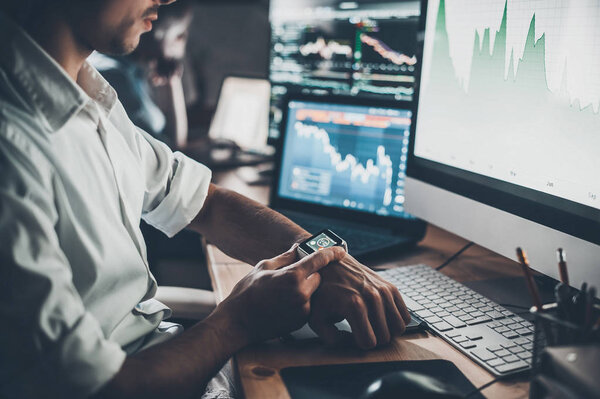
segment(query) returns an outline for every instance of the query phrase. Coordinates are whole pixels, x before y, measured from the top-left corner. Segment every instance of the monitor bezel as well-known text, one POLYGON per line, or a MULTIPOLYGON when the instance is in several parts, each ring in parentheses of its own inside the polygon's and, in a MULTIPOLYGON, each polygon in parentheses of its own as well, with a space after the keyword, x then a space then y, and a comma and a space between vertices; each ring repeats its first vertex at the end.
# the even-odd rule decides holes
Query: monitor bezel
POLYGON ((276 142, 276 151, 274 173, 270 196, 270 206, 279 209, 285 209, 298 212, 308 213, 328 218, 340 219, 388 228, 392 230, 420 234, 424 231, 424 222, 415 218, 405 218, 391 215, 385 216, 368 212, 310 203, 283 197, 279 195, 280 174, 282 166, 283 148, 287 127, 290 101, 296 101, 342 105, 367 106, 371 107, 396 109, 414 112, 412 108, 412 102, 384 99, 373 100, 348 96, 322 95, 293 94, 285 96, 283 103, 285 104, 279 137, 276 142))
POLYGON ((418 57, 421 61, 417 66, 415 73, 416 79, 413 109, 407 166, 407 176, 433 185, 446 190, 504 211, 595 244, 600 244, 600 210, 535 190, 482 175, 415 156, 414 150, 418 124, 418 115, 425 34, 425 26, 428 13, 428 1, 424 1, 417 37, 420 39, 417 45, 418 57))

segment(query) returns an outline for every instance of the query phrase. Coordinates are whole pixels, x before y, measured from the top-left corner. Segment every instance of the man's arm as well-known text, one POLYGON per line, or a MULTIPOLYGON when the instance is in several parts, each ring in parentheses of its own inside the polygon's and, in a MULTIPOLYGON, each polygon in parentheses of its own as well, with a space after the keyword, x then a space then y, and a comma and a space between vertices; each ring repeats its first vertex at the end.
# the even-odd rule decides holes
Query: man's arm
POLYGON ((317 272, 328 264, 345 256, 345 251, 340 248, 330 248, 297 261, 294 247, 286 252, 274 258, 260 262, 253 271, 238 283, 230 294, 209 317, 174 339, 128 357, 115 377, 95 395, 95 399, 111 398, 146 399, 172 397, 183 398, 200 397, 208 381, 234 353, 248 344, 279 336, 302 326, 310 315, 310 298, 322 280, 317 272))
POLYGON ((112 399, 125 398, 129 399, 140 398, 144 399, 174 397, 181 398, 200 397, 204 386, 235 352, 247 345, 248 341, 230 316, 221 311, 215 311, 208 317, 179 336, 163 344, 160 344, 126 358, 118 374, 92 398, 99 399, 108 398, 112 399))
POLYGON ((241 260, 252 265, 256 264, 259 260, 272 257, 287 250, 292 244, 297 243, 312 235, 284 216, 261 204, 237 193, 211 184, 202 210, 190 225, 191 229, 200 233, 210 242, 214 244, 231 257, 241 260))
MULTIPOLYGON (((312 328, 328 343, 335 344, 343 334, 334 327, 335 322, 347 319, 351 326, 356 344, 363 348, 371 348, 376 345, 388 343, 393 335, 403 333, 406 325, 410 320, 410 316, 396 287, 386 282, 375 273, 348 255, 339 262, 333 264, 320 272, 323 279, 320 289, 315 293, 310 323, 312 328)), ((308 238, 310 234, 284 216, 260 204, 232 191, 211 185, 204 207, 189 227, 204 235, 208 241, 214 244, 227 254, 253 265, 260 259, 279 253, 292 244, 308 238)))

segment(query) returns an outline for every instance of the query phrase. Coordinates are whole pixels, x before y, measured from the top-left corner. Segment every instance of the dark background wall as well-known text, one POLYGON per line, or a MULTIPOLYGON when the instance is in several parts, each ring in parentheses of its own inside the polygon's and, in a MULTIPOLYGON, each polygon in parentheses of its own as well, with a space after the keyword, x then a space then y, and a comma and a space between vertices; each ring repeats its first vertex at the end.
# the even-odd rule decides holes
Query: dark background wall
POLYGON ((266 78, 268 73, 270 35, 268 17, 268 0, 242 1, 196 1, 195 16, 191 29, 188 50, 196 79, 201 101, 205 107, 210 108, 215 107, 222 79, 231 74, 246 76, 262 77, 266 78))

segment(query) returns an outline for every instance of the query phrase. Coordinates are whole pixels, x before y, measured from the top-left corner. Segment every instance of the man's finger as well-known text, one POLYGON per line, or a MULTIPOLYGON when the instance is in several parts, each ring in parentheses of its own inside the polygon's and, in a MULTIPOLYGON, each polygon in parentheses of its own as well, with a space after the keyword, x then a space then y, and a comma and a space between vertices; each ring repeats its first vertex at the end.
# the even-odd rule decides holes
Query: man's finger
POLYGON ((411 317, 409 312, 405 304, 399 291, 394 289, 393 294, 395 303, 397 308, 402 316, 403 319, 406 325, 410 324, 411 317))
POLYGON ((399 335, 404 333, 406 328, 406 324, 403 319, 394 300, 393 294, 389 291, 383 291, 383 299, 385 304, 388 324, 394 334, 399 335))
POLYGON ((307 290, 310 296, 317 290, 321 282, 321 278, 320 274, 316 273, 313 273, 307 277, 304 283, 302 288, 307 290))
POLYGON ((347 254, 342 247, 333 247, 327 248, 311 254, 292 265, 290 267, 298 270, 304 273, 306 277, 318 271, 332 262, 340 260, 347 254))
POLYGON ((312 330, 320 337, 323 342, 327 345, 333 346, 339 343, 342 337, 342 334, 337 328, 333 322, 325 319, 314 314, 312 315, 309 321, 309 325, 312 330))
POLYGON ((346 318, 350 325, 356 343, 360 348, 367 349, 373 348, 377 343, 376 338, 368 318, 367 310, 365 305, 359 297, 356 297, 346 316, 346 318))
POLYGON ((299 244, 294 244, 289 250, 273 258, 264 260, 257 265, 263 269, 270 270, 275 270, 287 266, 296 262, 297 258, 296 249, 299 244))
POLYGON ((380 345, 389 343, 391 337, 386 317, 385 307, 381 296, 376 292, 365 298, 368 302, 368 311, 369 319, 377 340, 377 344, 380 345))

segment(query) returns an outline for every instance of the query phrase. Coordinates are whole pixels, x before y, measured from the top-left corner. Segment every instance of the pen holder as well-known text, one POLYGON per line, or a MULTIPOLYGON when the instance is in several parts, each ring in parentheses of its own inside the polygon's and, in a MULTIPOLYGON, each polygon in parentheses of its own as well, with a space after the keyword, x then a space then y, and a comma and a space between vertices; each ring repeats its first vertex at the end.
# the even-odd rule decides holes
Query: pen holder
MULTIPOLYGON (((534 306, 530 311, 535 316, 534 327, 535 327, 532 354, 532 371, 533 375, 537 374, 543 352, 546 347, 584 344, 594 342, 600 342, 600 333, 597 331, 592 331, 579 324, 574 323, 560 318, 558 314, 558 308, 556 303, 551 303, 543 306, 540 312, 534 306)), ((600 308, 595 306, 596 313, 600 308)))

